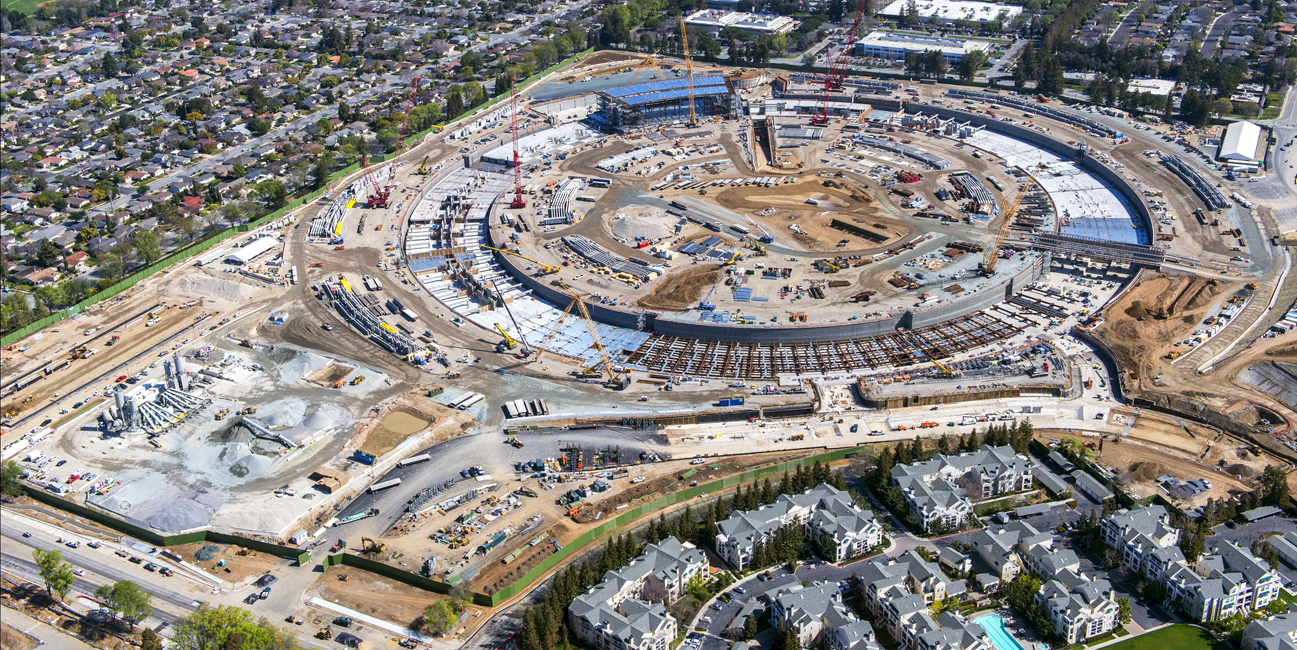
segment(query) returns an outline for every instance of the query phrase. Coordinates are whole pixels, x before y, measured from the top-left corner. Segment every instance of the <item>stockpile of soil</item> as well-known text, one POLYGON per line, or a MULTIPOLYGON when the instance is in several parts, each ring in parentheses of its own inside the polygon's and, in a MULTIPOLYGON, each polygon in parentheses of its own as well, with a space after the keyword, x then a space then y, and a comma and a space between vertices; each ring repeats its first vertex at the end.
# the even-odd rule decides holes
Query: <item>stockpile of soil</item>
POLYGON ((721 264, 692 266, 678 274, 673 274, 658 281, 649 294, 637 301, 637 307, 654 310, 680 312, 696 306, 721 276, 721 264))

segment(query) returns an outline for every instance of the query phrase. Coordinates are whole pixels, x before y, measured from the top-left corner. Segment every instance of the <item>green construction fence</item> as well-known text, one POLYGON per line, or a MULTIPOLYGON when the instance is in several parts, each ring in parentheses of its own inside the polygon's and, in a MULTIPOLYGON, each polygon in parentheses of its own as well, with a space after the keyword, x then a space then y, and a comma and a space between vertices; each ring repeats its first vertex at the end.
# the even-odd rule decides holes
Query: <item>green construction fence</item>
POLYGON ((290 546, 285 546, 248 538, 211 531, 198 531, 170 536, 163 536, 154 531, 134 525, 100 510, 72 502, 34 488, 28 488, 26 494, 40 503, 89 520, 115 531, 158 547, 168 547, 201 542, 234 545, 284 558, 296 559, 301 566, 309 561, 309 552, 290 546))

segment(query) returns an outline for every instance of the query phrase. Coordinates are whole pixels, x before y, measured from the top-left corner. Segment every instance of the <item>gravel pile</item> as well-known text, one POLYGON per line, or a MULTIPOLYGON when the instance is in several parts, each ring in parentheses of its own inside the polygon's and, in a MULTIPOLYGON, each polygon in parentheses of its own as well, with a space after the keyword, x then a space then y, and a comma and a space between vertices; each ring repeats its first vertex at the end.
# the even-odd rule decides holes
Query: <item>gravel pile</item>
POLYGON ((616 237, 631 239, 639 238, 644 239, 657 239, 669 236, 674 232, 674 225, 677 219, 660 210, 648 208, 628 208, 620 211, 611 218, 609 225, 611 231, 616 237))
POLYGON ((249 300, 257 293, 255 288, 241 283, 201 274, 190 274, 181 279, 177 285, 178 291, 199 296, 238 302, 249 300))

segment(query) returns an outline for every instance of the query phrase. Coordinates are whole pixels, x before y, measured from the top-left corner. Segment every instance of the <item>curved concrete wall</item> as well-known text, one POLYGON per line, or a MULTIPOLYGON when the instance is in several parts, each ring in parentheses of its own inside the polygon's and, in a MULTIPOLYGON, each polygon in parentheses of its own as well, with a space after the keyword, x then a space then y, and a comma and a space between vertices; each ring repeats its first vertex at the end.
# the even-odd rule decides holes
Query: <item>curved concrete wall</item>
MULTIPOLYGON (((1024 141, 1069 160, 1075 160, 1078 153, 1077 149, 1068 144, 1031 129, 985 116, 926 104, 907 103, 905 109, 908 114, 933 114, 983 127, 988 130, 1024 141)), ((1152 217, 1140 194, 1121 176, 1098 160, 1087 156, 1082 162, 1082 167, 1111 185, 1128 201, 1136 212, 1141 227, 1151 243, 1154 230, 1152 217)))

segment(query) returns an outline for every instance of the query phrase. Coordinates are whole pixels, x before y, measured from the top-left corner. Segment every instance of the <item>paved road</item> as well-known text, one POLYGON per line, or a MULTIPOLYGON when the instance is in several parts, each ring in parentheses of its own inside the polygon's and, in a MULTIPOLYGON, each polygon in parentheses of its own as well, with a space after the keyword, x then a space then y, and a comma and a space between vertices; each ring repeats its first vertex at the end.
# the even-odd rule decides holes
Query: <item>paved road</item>
POLYGON ((1281 231, 1286 233, 1297 229, 1297 166, 1297 149, 1287 144, 1297 138, 1297 94, 1289 88, 1286 92, 1280 116, 1270 122, 1277 144, 1271 148, 1266 162, 1269 173, 1267 177, 1247 185, 1246 192, 1258 201, 1270 206, 1281 231))
POLYGON ((1202 47, 1202 55, 1204 59, 1211 58, 1214 52, 1222 39, 1229 34, 1235 19, 1243 12, 1240 10, 1236 10, 1218 16, 1210 28, 1207 37, 1204 39, 1202 47))
MULTIPOLYGON (((432 453, 436 460, 390 471, 377 480, 402 478, 402 485, 374 494, 361 494, 339 513, 340 517, 363 512, 376 506, 381 515, 337 528, 337 536, 348 539, 349 544, 359 542, 358 535, 378 535, 396 522, 404 512, 405 505, 424 488, 439 485, 447 481, 457 481, 456 485, 439 493, 441 499, 457 496, 475 487, 495 483, 507 490, 515 489, 522 484, 515 479, 513 463, 539 458, 558 458, 561 445, 578 444, 585 448, 620 447, 632 461, 637 461, 641 449, 669 453, 654 434, 638 431, 593 429, 560 432, 549 435, 525 435, 520 437, 526 447, 517 449, 507 444, 507 437, 502 433, 494 432, 458 438, 426 449, 416 453, 432 453), (493 479, 483 482, 464 478, 459 474, 462 469, 480 465, 493 479)), ((540 499, 555 501, 558 491, 540 492, 540 499)))
POLYGON ((1108 42, 1113 45, 1120 46, 1124 44, 1130 33, 1136 25, 1137 20, 1144 12, 1145 4, 1141 4, 1131 9, 1117 28, 1109 37, 1108 42))

